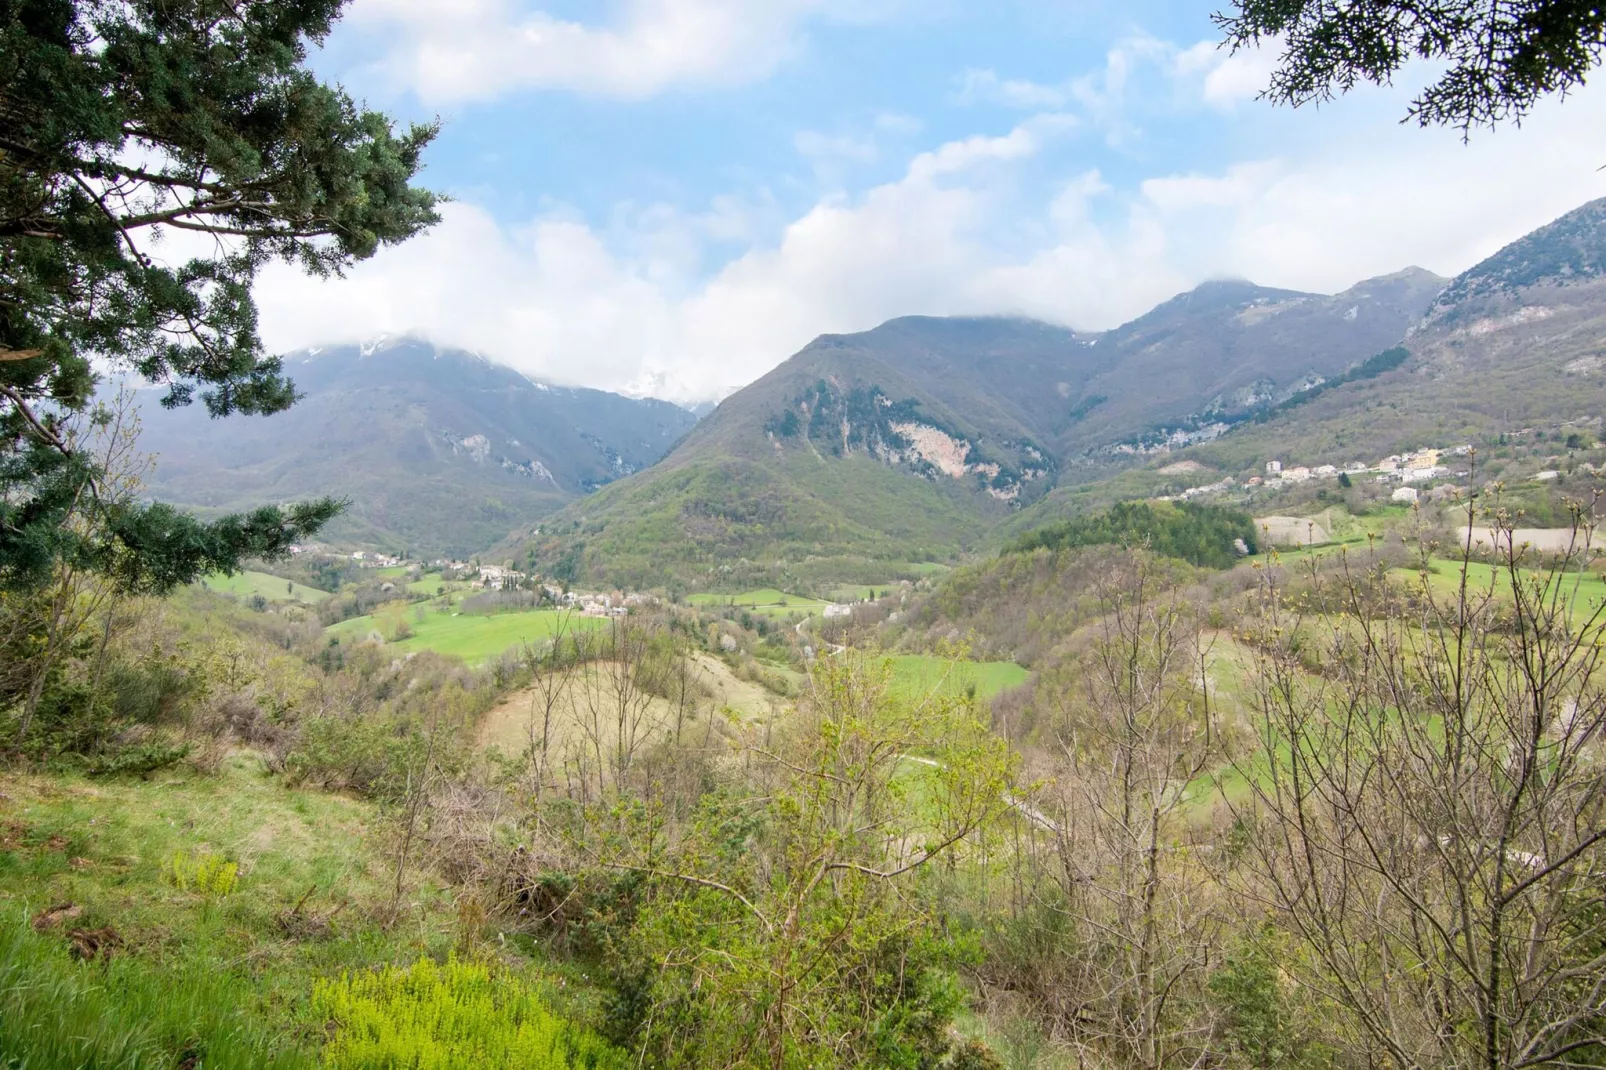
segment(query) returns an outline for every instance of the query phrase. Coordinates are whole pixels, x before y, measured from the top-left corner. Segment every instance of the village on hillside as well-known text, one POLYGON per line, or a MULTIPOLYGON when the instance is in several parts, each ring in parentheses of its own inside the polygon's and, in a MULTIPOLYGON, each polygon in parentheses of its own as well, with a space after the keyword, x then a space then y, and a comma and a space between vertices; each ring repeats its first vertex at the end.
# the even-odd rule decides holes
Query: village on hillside
MULTIPOLYGON (((1394 502, 1417 503, 1425 485, 1440 480, 1467 477, 1471 470, 1450 463, 1453 459, 1470 457, 1474 449, 1470 444, 1450 448, 1432 447, 1385 457, 1372 464, 1356 460, 1345 464, 1287 465, 1280 459, 1264 461, 1264 473, 1240 482, 1231 476, 1210 484, 1190 488, 1174 495, 1163 496, 1160 500, 1185 501, 1238 488, 1247 490, 1288 488, 1315 480, 1352 480, 1366 477, 1379 484, 1400 484, 1390 496, 1394 502)), ((1541 481, 1558 478, 1556 471, 1542 471, 1532 477, 1541 481)), ((1453 488, 1446 484, 1440 496, 1447 497, 1453 488)))

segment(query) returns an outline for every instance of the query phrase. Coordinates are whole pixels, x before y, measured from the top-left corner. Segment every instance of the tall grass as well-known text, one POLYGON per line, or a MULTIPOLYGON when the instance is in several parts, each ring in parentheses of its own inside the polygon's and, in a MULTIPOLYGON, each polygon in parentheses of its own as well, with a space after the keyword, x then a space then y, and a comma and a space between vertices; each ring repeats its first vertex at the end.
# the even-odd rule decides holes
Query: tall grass
POLYGON ((127 956, 100 962, 75 962, 60 934, 33 933, 25 913, 12 911, 0 916, 0 1068, 7 1070, 197 1070, 288 1070, 313 1067, 314 1062, 304 1051, 275 1049, 267 1037, 235 1009, 226 974, 192 968, 175 972, 161 971, 127 956))

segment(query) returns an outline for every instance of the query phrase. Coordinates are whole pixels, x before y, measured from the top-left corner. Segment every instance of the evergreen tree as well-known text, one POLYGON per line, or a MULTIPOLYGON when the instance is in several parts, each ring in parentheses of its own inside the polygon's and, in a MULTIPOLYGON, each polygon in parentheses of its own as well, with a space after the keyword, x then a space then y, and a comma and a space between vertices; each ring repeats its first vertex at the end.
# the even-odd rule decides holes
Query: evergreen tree
POLYGON ((328 499, 204 523, 167 505, 100 500, 94 462, 72 449, 63 428, 88 412, 96 381, 91 359, 164 385, 167 407, 202 401, 213 416, 273 414, 296 401, 294 386, 260 343, 250 285, 261 266, 276 258, 328 277, 435 222, 435 196, 411 184, 437 125, 416 125, 400 133, 385 115, 361 109, 340 88, 323 84, 305 68, 307 47, 324 39, 345 0, 0 0, 0 590, 36 589, 63 561, 107 575, 126 590, 163 591, 212 569, 233 570, 245 556, 276 556, 334 516, 340 505, 328 499), (157 242, 185 232, 208 236, 201 253, 166 263, 157 242))
POLYGON ((1331 99, 1364 81, 1385 85, 1414 58, 1431 62, 1439 76, 1411 103, 1409 116, 1424 125, 1491 126, 1504 121, 1519 121, 1546 95, 1579 89, 1606 49, 1606 7, 1591 0, 1367 0, 1234 0, 1235 11, 1214 16, 1232 49, 1265 45, 1281 50, 1281 58, 1266 94, 1273 101, 1294 105, 1331 99))

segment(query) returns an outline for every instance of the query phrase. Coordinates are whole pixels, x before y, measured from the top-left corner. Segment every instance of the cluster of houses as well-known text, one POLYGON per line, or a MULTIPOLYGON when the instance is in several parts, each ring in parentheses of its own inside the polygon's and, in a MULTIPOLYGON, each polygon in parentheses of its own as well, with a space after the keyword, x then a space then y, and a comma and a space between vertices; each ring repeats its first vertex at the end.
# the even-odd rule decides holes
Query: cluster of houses
MULTIPOLYGON (((1419 498, 1417 485, 1463 472, 1453 472, 1445 462, 1451 458, 1469 455, 1473 447, 1467 445, 1448 449, 1430 448, 1389 456, 1371 465, 1359 461, 1340 466, 1328 463, 1312 466, 1285 466, 1281 460, 1265 461, 1264 474, 1253 476, 1242 483, 1246 489, 1283 487, 1315 480, 1336 479, 1341 475, 1353 477, 1370 475, 1375 482, 1401 484, 1392 495, 1393 500, 1414 502, 1419 498)), ((1191 488, 1160 500, 1187 500, 1230 490, 1239 483, 1235 478, 1227 477, 1217 482, 1191 488)), ((1537 478, 1555 478, 1555 473, 1541 473, 1537 478)))
POLYGON ((548 585, 542 588, 554 604, 576 610, 584 617, 620 617, 628 615, 631 609, 657 604, 657 600, 654 596, 638 593, 586 593, 564 590, 548 585))
POLYGON ((1450 449, 1427 448, 1408 453, 1387 456, 1372 465, 1361 462, 1353 462, 1341 468, 1330 463, 1312 467, 1298 466, 1285 468, 1281 461, 1271 460, 1265 463, 1265 475, 1253 477, 1247 481, 1249 486, 1274 486, 1300 483, 1315 479, 1370 475, 1375 483, 1402 483, 1391 496, 1394 501, 1416 502, 1420 494, 1415 484, 1420 484, 1462 472, 1453 473, 1446 460, 1471 454, 1472 448, 1469 444, 1450 449))

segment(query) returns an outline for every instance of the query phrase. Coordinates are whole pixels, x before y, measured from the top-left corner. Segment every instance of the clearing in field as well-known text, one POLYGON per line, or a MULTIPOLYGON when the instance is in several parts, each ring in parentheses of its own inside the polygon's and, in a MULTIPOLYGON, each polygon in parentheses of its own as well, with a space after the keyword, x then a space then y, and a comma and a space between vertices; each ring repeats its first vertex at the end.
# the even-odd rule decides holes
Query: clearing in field
POLYGON ((1332 540, 1327 531, 1316 518, 1281 516, 1268 516, 1255 519, 1255 526, 1268 545, 1302 547, 1327 543, 1332 540))
MULTIPOLYGON (((738 679, 724 662, 703 653, 692 657, 692 680, 698 699, 694 716, 689 709, 683 723, 719 732, 724 722, 765 720, 780 714, 787 700, 754 683, 738 679)), ((600 708, 603 720, 618 701, 612 662, 568 670, 557 693, 548 745, 553 754, 561 755, 589 741, 587 725, 592 721, 593 706, 600 708)), ((484 715, 479 734, 481 746, 495 746, 505 754, 517 755, 529 747, 544 715, 544 695, 538 687, 513 692, 484 715)), ((659 695, 643 700, 642 721, 650 726, 649 737, 656 737, 673 729, 681 712, 676 703, 659 695)))

